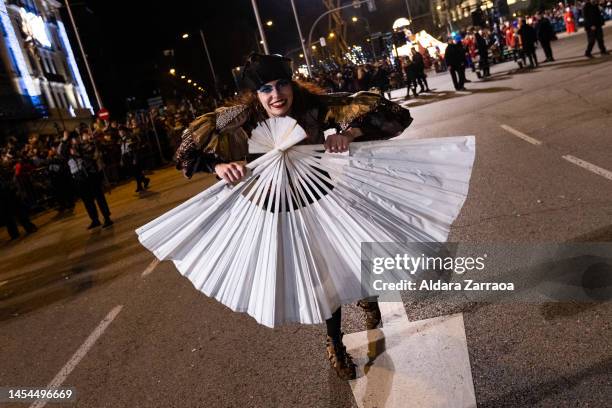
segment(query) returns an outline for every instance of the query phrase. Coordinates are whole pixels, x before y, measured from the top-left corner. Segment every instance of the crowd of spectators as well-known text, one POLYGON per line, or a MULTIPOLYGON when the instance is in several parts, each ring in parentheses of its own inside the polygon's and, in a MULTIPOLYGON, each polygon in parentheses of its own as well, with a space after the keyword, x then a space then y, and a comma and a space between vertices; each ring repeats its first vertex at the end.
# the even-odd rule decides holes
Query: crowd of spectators
MULTIPOLYGON (((452 43, 459 43, 464 49, 459 51, 461 64, 476 73, 480 79, 490 76, 490 65, 511 60, 516 61, 521 68, 527 66, 527 60, 530 66, 536 66, 535 49, 538 42, 545 52, 546 61, 554 61, 549 43, 557 39, 557 34, 565 31, 572 34, 584 25, 584 0, 566 5, 561 2, 551 9, 541 10, 531 15, 515 16, 502 22, 490 19, 491 24, 480 27, 469 26, 451 34, 448 39, 452 43)), ((351 92, 375 90, 388 95, 388 91, 399 88, 408 88, 407 97, 411 92, 415 96, 429 89, 426 82, 426 72, 431 71, 439 73, 449 70, 448 59, 438 46, 432 54, 427 48, 419 47, 412 50, 412 55, 397 58, 385 57, 375 61, 358 64, 349 63, 339 66, 331 63, 331 68, 319 69, 314 75, 312 81, 329 92, 351 92), (417 85, 421 87, 417 93, 417 85)), ((612 0, 601 0, 595 2, 604 20, 612 19, 612 0)), ((464 89, 463 84, 456 80, 455 85, 456 89, 464 89)), ((299 79, 306 80, 305 76, 299 79)))
POLYGON ((172 160, 173 155, 180 141, 182 131, 196 116, 215 107, 201 106, 196 109, 189 103, 182 103, 177 106, 161 107, 129 112, 123 120, 113 118, 109 121, 96 120, 90 125, 83 123, 73 129, 68 129, 56 134, 31 134, 26 137, 8 136, 0 147, 0 177, 4 188, 10 188, 15 191, 21 203, 28 208, 35 211, 57 206, 62 211, 72 208, 77 195, 73 187, 67 161, 66 153, 61 151, 60 147, 63 141, 90 139, 95 144, 97 165, 103 176, 104 185, 107 190, 113 186, 134 177, 134 171, 125 158, 127 152, 139 158, 139 166, 145 172, 172 160))

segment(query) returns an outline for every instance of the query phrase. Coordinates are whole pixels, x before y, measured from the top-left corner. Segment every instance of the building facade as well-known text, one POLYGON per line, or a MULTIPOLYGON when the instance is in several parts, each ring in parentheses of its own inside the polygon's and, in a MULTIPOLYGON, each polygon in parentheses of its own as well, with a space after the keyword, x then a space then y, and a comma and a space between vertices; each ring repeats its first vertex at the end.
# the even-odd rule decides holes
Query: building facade
POLYGON ((80 122, 89 121, 94 111, 80 72, 59 10, 62 5, 55 0, 0 0, 0 126, 6 128, 19 126, 21 130, 43 133, 56 133, 60 127, 70 129, 80 122))
MULTIPOLYGON (((490 0, 430 0, 431 7, 434 24, 440 29, 453 31, 473 25, 473 20, 472 13, 482 10, 481 16, 486 16, 492 11, 497 9, 501 6, 500 1, 490 0)), ((526 0, 506 0, 508 9, 511 15, 519 11, 527 9, 530 5, 530 1, 526 0)))

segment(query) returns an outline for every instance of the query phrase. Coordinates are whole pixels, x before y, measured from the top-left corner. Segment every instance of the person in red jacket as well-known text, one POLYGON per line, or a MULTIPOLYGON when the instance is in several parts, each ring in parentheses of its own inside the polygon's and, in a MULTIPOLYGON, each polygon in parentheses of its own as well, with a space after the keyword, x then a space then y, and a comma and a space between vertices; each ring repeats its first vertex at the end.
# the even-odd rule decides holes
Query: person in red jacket
POLYGON ((575 19, 575 17, 569 6, 565 10, 564 16, 564 20, 566 28, 566 32, 568 33, 572 33, 576 32, 575 19))

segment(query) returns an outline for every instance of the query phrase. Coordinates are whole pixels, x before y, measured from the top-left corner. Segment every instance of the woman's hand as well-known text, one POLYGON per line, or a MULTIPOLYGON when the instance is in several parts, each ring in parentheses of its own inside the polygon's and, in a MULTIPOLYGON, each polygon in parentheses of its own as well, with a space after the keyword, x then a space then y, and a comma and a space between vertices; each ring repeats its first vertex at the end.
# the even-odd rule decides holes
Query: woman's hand
POLYGON ((350 129, 340 134, 336 134, 328 136, 326 140, 324 145, 327 151, 334 153, 339 153, 347 151, 350 143, 357 137, 361 135, 361 132, 357 129, 350 129))
POLYGON ((234 162, 230 163, 221 163, 216 165, 214 169, 216 174, 221 178, 227 181, 229 184, 234 185, 240 182, 246 176, 247 172, 246 166, 241 162, 234 162))

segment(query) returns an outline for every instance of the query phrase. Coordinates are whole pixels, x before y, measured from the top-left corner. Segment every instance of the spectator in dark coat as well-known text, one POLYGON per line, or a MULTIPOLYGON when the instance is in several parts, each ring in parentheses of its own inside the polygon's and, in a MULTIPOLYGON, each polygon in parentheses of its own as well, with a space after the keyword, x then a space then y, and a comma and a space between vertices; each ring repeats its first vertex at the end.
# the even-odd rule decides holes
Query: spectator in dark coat
POLYGON ((59 212, 73 209, 75 205, 74 198, 72 191, 72 180, 66 160, 59 155, 55 147, 52 147, 48 152, 47 163, 46 161, 47 172, 51 185, 53 194, 57 202, 59 212))
POLYGON ((487 77, 490 76, 490 69, 488 52, 489 50, 489 44, 487 40, 484 36, 483 30, 479 30, 475 35, 476 42, 476 46, 478 50, 479 58, 479 67, 483 73, 483 77, 487 77))
POLYGON ((386 66, 379 62, 375 67, 375 69, 372 75, 371 81, 373 86, 379 89, 380 94, 384 97, 386 92, 389 87, 389 72, 386 66))
POLYGON ((136 193, 139 193, 147 189, 150 182, 150 179, 144 176, 143 170, 141 164, 141 160, 139 152, 140 146, 140 140, 137 136, 133 134, 126 127, 120 127, 119 131, 121 155, 121 165, 125 168, 126 172, 134 177, 137 186, 136 193))
POLYGON ((4 165, 0 165, 0 220, 7 228, 12 241, 19 238, 20 234, 18 228, 17 223, 21 224, 28 234, 35 232, 37 228, 29 219, 26 206, 18 195, 13 172, 4 165))
POLYGON ((412 50, 412 61, 415 66, 416 70, 416 77, 417 81, 420 86, 420 92, 429 92, 430 90, 427 81, 425 71, 425 65, 423 56, 414 48, 412 50))
POLYGON ((553 27, 551 23, 542 13, 538 13, 537 18, 537 22, 535 28, 538 40, 545 54, 546 58, 544 62, 549 62, 554 61, 553 53, 551 46, 551 42, 554 38, 555 35, 553 27))
POLYGON ((406 57, 403 61, 403 67, 402 67, 406 81, 406 89, 407 87, 405 99, 410 99, 410 91, 411 89, 415 97, 419 96, 418 95, 417 90, 417 70, 416 65, 410 58, 406 57))
POLYGON ((101 154, 93 141, 89 139, 89 135, 85 133, 82 142, 78 137, 71 139, 66 135, 61 142, 59 149, 60 153, 67 161, 76 189, 81 197, 92 223, 86 229, 96 228, 101 225, 106 228, 112 226, 113 222, 110 217, 110 211, 104 194, 103 185, 103 175, 99 168, 98 161, 101 154), (96 202, 104 218, 104 224, 100 223, 98 212, 96 206, 96 202))
POLYGON ((460 91, 465 89, 464 85, 465 81, 465 64, 466 60, 464 47, 460 42, 456 42, 452 37, 449 37, 447 46, 444 57, 445 62, 449 69, 453 84, 456 90, 460 91))
POLYGON ((518 33, 520 40, 522 51, 522 56, 524 66, 526 62, 525 56, 529 58, 531 68, 539 66, 538 65, 537 57, 535 52, 537 39, 536 31, 531 25, 527 24, 524 18, 519 18, 519 26, 518 33))
POLYGON ((604 20, 598 5, 592 0, 587 0, 584 5, 582 10, 584 21, 584 25, 588 40, 587 48, 585 52, 585 56, 592 59, 592 55, 591 53, 596 40, 599 48, 602 55, 607 55, 608 53, 605 47, 602 27, 604 24, 604 20))

